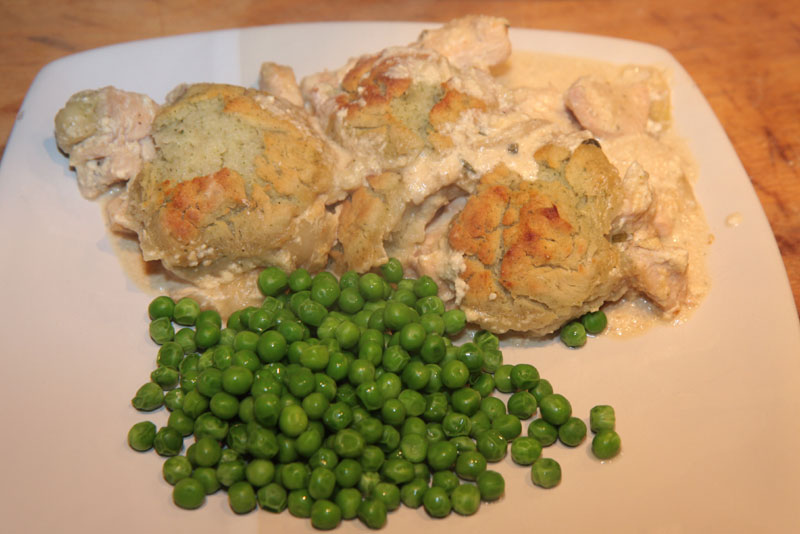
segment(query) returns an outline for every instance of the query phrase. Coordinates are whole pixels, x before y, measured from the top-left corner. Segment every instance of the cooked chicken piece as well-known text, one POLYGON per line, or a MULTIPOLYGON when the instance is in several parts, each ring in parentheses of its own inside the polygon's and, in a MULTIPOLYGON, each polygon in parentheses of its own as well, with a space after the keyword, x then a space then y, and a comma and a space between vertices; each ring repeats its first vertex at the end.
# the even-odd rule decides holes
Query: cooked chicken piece
POLYGON ((73 95, 55 117, 55 136, 59 148, 69 156, 70 165, 76 170, 79 189, 85 198, 96 198, 115 183, 127 181, 137 175, 145 162, 153 158, 155 153, 150 133, 150 128, 159 106, 147 96, 119 90, 112 87, 105 87, 98 90, 86 90, 73 95))
POLYGON ((285 66, 270 62, 264 62, 261 67, 259 78, 259 89, 284 99, 297 106, 303 107, 303 99, 293 71, 291 67, 285 66))
MULTIPOLYGON (((604 302, 620 297, 626 288, 618 251, 610 239, 611 222, 621 203, 620 179, 615 168, 609 163, 596 143, 588 141, 572 151, 550 144, 537 152, 536 158, 542 168, 538 181, 528 182, 502 165, 480 179, 477 195, 470 196, 463 210, 454 220, 448 238, 453 251, 463 254, 465 269, 457 276, 465 285, 460 305, 470 321, 495 332, 520 331, 539 336, 551 333, 569 319, 599 308, 604 302)), ((455 292, 458 280, 451 279, 455 292)))
POLYGON ((575 81, 565 94, 565 103, 580 124, 602 140, 624 135, 642 133, 659 133, 670 120, 669 105, 669 95, 666 84, 660 74, 654 70, 627 68, 615 80, 608 80, 592 76, 584 76, 575 81))
POLYGON ((303 109, 263 92, 228 85, 199 84, 182 88, 171 96, 171 103, 160 111, 153 124, 152 135, 159 153, 128 186, 127 219, 133 222, 145 260, 160 260, 167 269, 187 280, 204 287, 214 286, 242 273, 268 265, 276 265, 286 270, 302 266, 314 271, 324 268, 335 239, 338 214, 326 207, 342 198, 345 192, 338 188, 334 175, 338 167, 337 152, 330 147, 303 109))
POLYGON ((665 246, 659 238, 652 238, 633 242, 623 246, 622 261, 626 273, 630 278, 630 283, 632 287, 643 294, 664 311, 667 316, 674 314, 678 311, 686 299, 688 288, 687 272, 688 266, 688 252, 684 249, 672 246, 665 246))
POLYGON ((511 45, 508 36, 509 23, 506 19, 486 16, 466 16, 452 21, 439 28, 422 32, 417 42, 421 46, 437 52, 448 58, 453 65, 459 68, 475 67, 485 69, 499 64, 508 59, 511 53, 511 45))

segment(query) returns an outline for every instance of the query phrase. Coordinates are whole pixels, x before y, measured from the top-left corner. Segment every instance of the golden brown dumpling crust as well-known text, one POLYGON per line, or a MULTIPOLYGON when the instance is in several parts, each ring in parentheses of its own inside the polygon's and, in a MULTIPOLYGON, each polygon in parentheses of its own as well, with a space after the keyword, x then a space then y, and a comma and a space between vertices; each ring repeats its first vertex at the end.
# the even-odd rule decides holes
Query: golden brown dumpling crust
POLYGON ((482 177, 475 195, 471 196, 462 211, 454 220, 449 233, 449 243, 453 250, 464 253, 465 269, 459 276, 467 285, 461 304, 471 321, 496 332, 521 331, 540 337, 554 331, 567 320, 599 307, 606 300, 617 298, 624 289, 617 250, 610 242, 610 224, 619 203, 619 176, 597 145, 584 143, 571 154, 566 148, 548 145, 536 153, 541 173, 535 182, 526 181, 502 165, 482 177))
POLYGON ((289 270, 301 266, 315 270, 323 268, 335 238, 336 216, 326 208, 326 202, 335 195, 333 176, 334 158, 322 136, 315 132, 302 109, 262 92, 235 86, 212 84, 199 84, 188 87, 173 103, 161 109, 154 122, 152 134, 157 150, 156 158, 148 163, 129 187, 129 214, 137 224, 141 247, 147 260, 160 259, 166 268, 195 283, 205 284, 270 264, 289 270))

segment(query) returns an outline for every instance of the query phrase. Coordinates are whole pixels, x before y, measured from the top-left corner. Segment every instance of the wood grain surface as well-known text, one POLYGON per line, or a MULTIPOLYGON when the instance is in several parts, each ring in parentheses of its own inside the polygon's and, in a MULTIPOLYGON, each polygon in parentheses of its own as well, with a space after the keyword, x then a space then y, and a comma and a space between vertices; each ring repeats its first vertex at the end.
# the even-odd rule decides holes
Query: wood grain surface
POLYGON ((671 0, 667 2, 650 0, 480 0, 337 0, 315 1, 293 0, 125 0, 0 0, 0 151, 4 149, 21 103, 37 72, 50 61, 66 55, 109 44, 154 37, 220 29, 293 22, 359 20, 396 20, 443 21, 473 12, 506 17, 516 27, 573 31, 626 38, 652 43, 669 50, 693 77, 720 119, 750 177, 774 231, 788 274, 796 303, 800 309, 800 8, 797 0, 671 0))

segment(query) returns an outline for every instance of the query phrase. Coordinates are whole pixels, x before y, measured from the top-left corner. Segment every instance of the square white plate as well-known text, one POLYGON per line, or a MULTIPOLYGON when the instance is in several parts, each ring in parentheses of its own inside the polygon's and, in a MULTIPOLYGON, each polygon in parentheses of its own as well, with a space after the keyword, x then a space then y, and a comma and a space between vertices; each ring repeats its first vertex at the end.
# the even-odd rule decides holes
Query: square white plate
MULTIPOLYGON (((260 63, 265 59, 294 66, 299 77, 326 68, 336 68, 351 56, 414 40, 424 25, 404 23, 328 23, 279 26, 198 34, 118 45, 69 56, 42 69, 25 99, 0 168, 0 300, 3 306, 0 388, 1 457, 5 467, 0 512, 4 532, 197 532, 309 532, 309 522, 261 511, 235 517, 221 492, 195 512, 175 508, 156 453, 136 454, 124 440, 131 424, 146 418, 130 407, 130 399, 155 365, 155 348, 147 337, 146 296, 127 279, 112 250, 98 205, 81 199, 65 158, 57 151, 52 132, 55 113, 75 91, 108 85, 148 94, 159 101, 178 83, 204 81, 254 85, 260 63)), ((543 347, 506 351, 506 362, 529 361, 571 400, 576 414, 585 419, 594 404, 614 404, 624 453, 605 464, 592 458, 587 442, 575 451, 557 444, 544 452, 560 461, 565 478, 558 488, 546 491, 531 485, 528 469, 514 466, 508 458, 495 467, 506 475, 507 495, 470 518, 429 519, 420 509, 390 514, 386 531, 533 532, 800 532, 800 394, 800 325, 775 241, 745 172, 712 111, 685 71, 666 51, 650 45, 609 38, 545 31, 511 30, 514 48, 629 63, 658 64, 672 70, 676 126, 698 159, 701 177, 695 188, 715 237, 708 260, 714 287, 691 321, 679 327, 658 327, 631 339, 598 338, 576 352, 551 342, 543 347), (742 223, 736 228, 724 224, 729 214, 741 213, 742 223)), ((359 522, 345 522, 339 531, 366 531, 359 522)), ((149 417, 164 424, 164 412, 149 417)))

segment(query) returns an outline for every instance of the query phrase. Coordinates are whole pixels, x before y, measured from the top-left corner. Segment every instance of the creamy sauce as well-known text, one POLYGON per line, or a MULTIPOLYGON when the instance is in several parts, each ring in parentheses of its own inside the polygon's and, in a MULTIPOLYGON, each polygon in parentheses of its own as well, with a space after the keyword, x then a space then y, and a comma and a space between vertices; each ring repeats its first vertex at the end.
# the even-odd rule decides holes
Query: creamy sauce
MULTIPOLYGON (((609 318, 608 334, 619 336, 637 335, 657 324, 677 324, 685 321, 708 291, 710 282, 706 267, 707 248, 713 240, 701 209, 694 199, 690 185, 697 180, 697 167, 683 140, 671 129, 658 133, 658 148, 670 157, 649 154, 647 142, 653 144, 653 137, 643 134, 647 139, 635 139, 603 144, 608 156, 623 176, 632 157, 639 160, 651 176, 662 180, 663 196, 672 195, 678 204, 671 232, 673 242, 688 251, 688 296, 686 304, 677 313, 665 317, 658 308, 637 294, 629 294, 616 302, 607 304, 604 308, 609 318), (674 179, 675 175, 685 176, 684 187, 674 179)), ((511 90, 534 91, 537 98, 531 99, 531 112, 566 131, 576 130, 574 119, 563 106, 563 94, 578 77, 587 75, 610 76, 621 71, 619 65, 590 60, 516 51, 509 61, 493 71, 498 81, 511 90)), ((200 290, 172 276, 156 262, 144 262, 134 235, 116 233, 110 229, 110 239, 126 273, 136 285, 149 294, 168 294, 174 297, 193 296, 204 306, 215 306, 224 317, 236 309, 260 303, 261 297, 256 285, 256 273, 246 274, 230 283, 211 289, 200 290)), ((482 170, 483 160, 469 162, 482 170)), ((581 136, 576 132, 573 144, 580 142, 581 136)), ((488 150, 482 155, 490 160, 492 152, 488 150)), ((732 226, 736 224, 733 215, 728 223, 732 226)), ((421 171, 420 175, 437 175, 421 171)))

